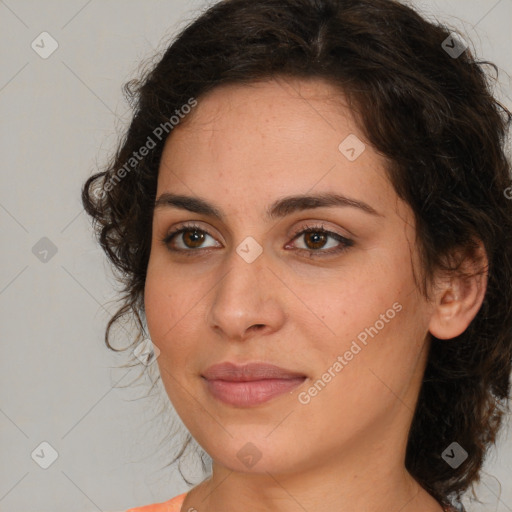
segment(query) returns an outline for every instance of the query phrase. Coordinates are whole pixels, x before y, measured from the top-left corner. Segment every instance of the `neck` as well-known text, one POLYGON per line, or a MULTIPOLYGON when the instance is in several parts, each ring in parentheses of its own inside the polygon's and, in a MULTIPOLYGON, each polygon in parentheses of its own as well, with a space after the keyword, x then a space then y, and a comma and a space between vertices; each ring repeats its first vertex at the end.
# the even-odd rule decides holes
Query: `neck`
POLYGON ((251 512, 294 512, 301 510, 312 512, 323 512, 328 509, 343 512, 388 512, 392 510, 403 512, 442 512, 442 506, 415 481, 402 464, 390 465, 388 461, 396 460, 396 455, 386 453, 386 444, 381 442, 378 446, 365 445, 367 449, 363 455, 360 447, 352 453, 334 454, 322 461, 321 465, 312 466, 284 474, 268 471, 252 473, 234 471, 218 463, 213 463, 211 476, 189 492, 181 510, 195 510, 202 512, 234 512, 244 508, 250 508, 251 512))

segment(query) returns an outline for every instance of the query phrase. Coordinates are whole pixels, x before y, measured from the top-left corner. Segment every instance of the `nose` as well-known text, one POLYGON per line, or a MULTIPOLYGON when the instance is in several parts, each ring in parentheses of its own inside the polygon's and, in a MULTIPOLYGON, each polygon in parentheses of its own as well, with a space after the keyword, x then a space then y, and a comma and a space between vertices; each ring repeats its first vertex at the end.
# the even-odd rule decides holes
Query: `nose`
POLYGON ((215 289, 208 307, 207 316, 207 325, 219 336, 231 341, 243 341, 256 334, 267 334, 279 330, 285 321, 285 313, 280 293, 284 293, 282 284, 268 267, 264 252, 255 261, 248 263, 234 251, 223 265, 223 275, 215 289))

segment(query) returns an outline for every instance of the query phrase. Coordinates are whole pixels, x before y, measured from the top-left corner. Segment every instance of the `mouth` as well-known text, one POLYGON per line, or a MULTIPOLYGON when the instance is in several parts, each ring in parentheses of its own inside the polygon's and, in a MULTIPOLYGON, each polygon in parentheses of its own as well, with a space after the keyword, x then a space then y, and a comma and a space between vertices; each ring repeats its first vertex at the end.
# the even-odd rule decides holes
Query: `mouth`
POLYGON ((201 376, 209 393, 215 398, 226 404, 238 407, 249 407, 259 405, 287 392, 291 391, 302 384, 307 378, 304 374, 284 369, 274 365, 258 363, 250 363, 242 366, 227 362, 209 367, 201 376))

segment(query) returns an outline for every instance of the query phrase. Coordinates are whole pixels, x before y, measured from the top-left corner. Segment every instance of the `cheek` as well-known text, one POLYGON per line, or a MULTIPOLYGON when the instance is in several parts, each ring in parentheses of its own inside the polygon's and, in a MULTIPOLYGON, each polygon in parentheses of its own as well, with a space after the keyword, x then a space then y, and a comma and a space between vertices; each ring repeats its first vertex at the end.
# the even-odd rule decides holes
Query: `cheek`
POLYGON ((150 336, 153 342, 157 345, 161 352, 161 357, 166 358, 171 350, 178 345, 180 339, 177 334, 183 325, 183 320, 186 314, 185 299, 182 293, 178 294, 177 289, 177 283, 174 283, 157 265, 149 264, 148 269, 144 292, 144 305, 147 324, 150 336))
POLYGON ((179 373, 180 369, 184 367, 183 362, 187 357, 186 348, 180 341, 178 320, 183 314, 180 308, 180 303, 174 299, 173 295, 169 293, 169 285, 160 273, 156 272, 150 264, 148 271, 144 293, 144 303, 145 313, 149 334, 152 342, 159 348, 160 352, 157 362, 164 387, 172 403, 180 400, 179 386, 176 381, 183 381, 182 377, 179 373))
POLYGON ((318 312, 317 333, 316 338, 324 339, 322 351, 327 355, 339 354, 350 347, 350 341, 356 338, 362 332, 361 337, 364 341, 365 328, 369 328, 378 322, 383 331, 387 331, 388 323, 382 323, 379 315, 387 315, 386 319, 390 318, 389 323, 394 322, 392 318, 398 316, 393 306, 400 294, 396 283, 379 277, 379 271, 371 274, 352 271, 330 282, 328 286, 316 291, 303 290, 308 298, 307 302, 313 311, 318 312))
POLYGON ((144 304, 145 314, 148 326, 149 332, 154 342, 161 337, 163 328, 164 321, 167 317, 166 312, 169 308, 170 304, 164 288, 159 280, 154 277, 154 275, 149 266, 144 291, 144 304))
POLYGON ((184 362, 189 363, 194 353, 200 349, 196 344, 195 340, 199 340, 198 329, 202 328, 201 322, 202 316, 201 297, 204 301, 204 291, 198 287, 188 285, 191 280, 185 279, 175 272, 171 273, 167 271, 165 266, 149 263, 144 293, 144 305, 147 324, 151 339, 161 351, 159 359, 165 366, 173 369, 173 373, 184 371, 184 362))
POLYGON ((310 385, 298 399, 300 404, 298 409, 308 415, 308 424, 302 427, 313 440, 317 438, 320 445, 324 442, 321 437, 349 437, 358 431, 363 431, 380 419, 389 418, 393 411, 406 415, 415 407, 409 389, 419 368, 417 364, 421 353, 420 332, 414 325, 414 308, 404 304, 400 311, 396 311, 391 308, 383 307, 382 312, 393 311, 394 317, 388 313, 388 323, 379 323, 379 307, 371 309, 376 315, 365 312, 365 316, 351 317, 348 312, 344 317, 351 322, 339 326, 340 336, 332 337, 330 344, 323 340, 323 345, 317 348, 318 359, 325 362, 319 365, 310 385))
POLYGON ((416 288, 407 267, 399 259, 371 266, 371 272, 350 272, 340 280, 338 285, 330 284, 324 293, 309 294, 309 301, 323 323, 310 324, 308 338, 315 340, 307 350, 316 353, 313 358, 324 363, 317 367, 317 378, 332 368, 340 355, 344 358, 343 369, 336 372, 337 382, 332 388, 339 386, 343 396, 360 396, 371 393, 379 397, 379 391, 385 391, 385 386, 376 375, 380 376, 391 389, 399 389, 407 384, 415 370, 415 366, 425 341, 427 326, 424 315, 425 304, 416 288))

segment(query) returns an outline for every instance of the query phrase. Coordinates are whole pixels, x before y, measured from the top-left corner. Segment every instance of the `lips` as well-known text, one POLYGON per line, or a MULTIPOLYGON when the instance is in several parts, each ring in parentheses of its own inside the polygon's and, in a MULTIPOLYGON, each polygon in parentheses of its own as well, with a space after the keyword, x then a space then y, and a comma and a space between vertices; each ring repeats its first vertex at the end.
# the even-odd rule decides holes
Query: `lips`
POLYGON ((210 367, 201 375, 209 380, 221 380, 235 382, 246 382, 270 379, 292 379, 306 376, 303 374, 282 368, 274 365, 261 363, 250 363, 243 365, 236 365, 235 363, 225 362, 226 363, 217 364, 210 367))
POLYGON ((227 362, 209 367, 202 375, 209 393, 218 400, 229 405, 239 407, 249 407, 258 405, 268 401, 277 396, 294 389, 303 383, 308 378, 303 374, 273 365, 260 363, 250 363, 242 366, 227 362))

